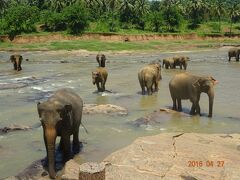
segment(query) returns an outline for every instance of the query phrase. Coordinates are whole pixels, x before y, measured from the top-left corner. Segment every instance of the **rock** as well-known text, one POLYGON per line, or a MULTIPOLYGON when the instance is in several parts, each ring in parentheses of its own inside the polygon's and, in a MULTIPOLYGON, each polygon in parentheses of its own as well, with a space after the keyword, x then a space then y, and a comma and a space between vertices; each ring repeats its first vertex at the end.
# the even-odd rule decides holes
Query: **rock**
POLYGON ((12 124, 12 125, 2 128, 0 128, 0 134, 5 134, 9 132, 23 130, 27 130, 31 129, 31 127, 22 125, 12 124))
POLYGON ((62 180, 78 180, 79 176, 79 173, 80 165, 78 164, 73 160, 69 160, 65 165, 63 172, 63 175, 61 177, 62 180))
POLYGON ((86 114, 113 114, 122 115, 126 115, 128 114, 127 109, 126 109, 122 107, 110 104, 103 104, 99 105, 95 104, 85 104, 83 108, 83 113, 86 114))
POLYGON ((187 114, 182 112, 178 112, 167 108, 161 108, 157 111, 153 111, 155 112, 149 114, 134 121, 130 122, 130 124, 135 125, 133 126, 139 127, 143 125, 154 125, 159 124, 164 121, 168 121, 173 117, 179 116, 182 117, 189 117, 191 116, 187 114))
POLYGON ((61 60, 60 63, 70 63, 66 60, 61 60))
POLYGON ((79 179, 82 180, 105 180, 105 165, 102 163, 89 162, 82 164, 80 167, 79 179))
POLYGON ((48 173, 44 168, 42 164, 42 160, 38 160, 34 162, 28 167, 23 171, 16 176, 17 179, 49 179, 48 173))
POLYGON ((110 164, 106 168, 106 180, 112 180, 116 179, 120 180, 129 179, 147 180, 160 179, 235 179, 240 179, 240 173, 239 169, 240 165, 240 152, 237 147, 240 145, 240 134, 233 134, 229 135, 223 134, 217 134, 177 133, 165 133, 160 135, 139 138, 130 145, 112 154, 103 161, 110 164))

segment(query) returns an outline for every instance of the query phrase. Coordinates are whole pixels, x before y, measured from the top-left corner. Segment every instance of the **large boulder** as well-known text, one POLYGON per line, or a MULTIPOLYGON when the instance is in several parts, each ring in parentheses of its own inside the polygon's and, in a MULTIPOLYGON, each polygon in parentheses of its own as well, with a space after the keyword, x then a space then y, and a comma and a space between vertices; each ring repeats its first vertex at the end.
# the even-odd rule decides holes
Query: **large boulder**
POLYGON ((228 179, 235 180, 240 179, 240 173, 239 169, 240 165, 240 134, 234 134, 229 135, 223 134, 208 134, 186 133, 188 134, 180 133, 165 133, 154 136, 138 138, 134 143, 112 154, 105 159, 104 162, 109 164, 106 167, 106 180, 118 180, 133 179, 144 180, 167 179, 193 179, 228 179))
POLYGON ((160 108, 160 109, 153 112, 143 117, 142 117, 130 122, 129 123, 137 127, 146 126, 146 125, 150 125, 152 126, 162 124, 160 123, 164 121, 168 121, 172 118, 183 117, 188 118, 191 116, 183 112, 180 112, 176 111, 166 108, 160 108))
POLYGON ((93 104, 85 104, 83 108, 83 113, 86 114, 112 114, 123 115, 127 115, 128 113, 127 109, 124 108, 116 105, 108 104, 99 104, 101 105, 93 104))

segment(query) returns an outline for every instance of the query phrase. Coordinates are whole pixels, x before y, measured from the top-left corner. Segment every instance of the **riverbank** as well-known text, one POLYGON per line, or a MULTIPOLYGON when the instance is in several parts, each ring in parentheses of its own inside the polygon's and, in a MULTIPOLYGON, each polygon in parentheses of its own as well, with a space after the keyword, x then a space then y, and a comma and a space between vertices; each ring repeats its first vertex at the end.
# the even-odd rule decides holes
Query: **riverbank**
POLYGON ((84 50, 92 52, 105 51, 119 52, 122 51, 135 51, 140 52, 145 51, 149 52, 154 51, 173 51, 194 50, 214 48, 218 48, 225 45, 231 45, 238 46, 239 45, 240 36, 231 37, 223 36, 197 36, 196 34, 176 35, 178 34, 168 35, 147 34, 145 35, 128 35, 106 34, 85 34, 81 36, 73 36, 54 33, 53 34, 41 35, 29 35, 17 36, 12 42, 5 36, 1 36, 0 51, 43 51, 66 50, 70 51, 75 50, 84 50))

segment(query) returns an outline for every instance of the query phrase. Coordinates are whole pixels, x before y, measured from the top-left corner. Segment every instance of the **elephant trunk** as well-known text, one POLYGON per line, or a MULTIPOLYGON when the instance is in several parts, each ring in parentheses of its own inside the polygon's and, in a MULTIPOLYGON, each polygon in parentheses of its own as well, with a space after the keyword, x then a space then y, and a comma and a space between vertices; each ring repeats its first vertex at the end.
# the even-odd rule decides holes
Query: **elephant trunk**
POLYGON ((208 93, 209 101, 209 113, 208 117, 212 117, 213 106, 214 96, 214 91, 212 87, 208 92, 207 95, 208 93))
POLYGON ((54 178, 56 177, 55 166, 55 145, 56 137, 57 137, 56 130, 54 128, 50 128, 45 130, 45 135, 47 154, 48 164, 49 174, 50 178, 54 178))

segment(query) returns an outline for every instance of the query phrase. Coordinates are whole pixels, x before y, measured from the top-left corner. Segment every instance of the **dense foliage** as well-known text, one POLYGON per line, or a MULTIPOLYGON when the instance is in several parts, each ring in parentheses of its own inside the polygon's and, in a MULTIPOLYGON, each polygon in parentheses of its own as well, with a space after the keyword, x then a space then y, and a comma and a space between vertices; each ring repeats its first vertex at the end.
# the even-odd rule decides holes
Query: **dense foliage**
POLYGON ((27 33, 35 31, 35 27, 40 27, 46 31, 60 31, 67 30, 68 33, 75 34, 81 33, 85 30, 96 32, 114 32, 126 30, 126 31, 133 30, 160 32, 187 32, 195 29, 204 24, 211 24, 215 32, 222 32, 222 24, 227 22, 229 25, 229 33, 231 33, 233 28, 234 23, 240 23, 240 0, 150 0, 65 0, 0 0, 0 34, 7 34, 11 37, 21 33, 27 33))

